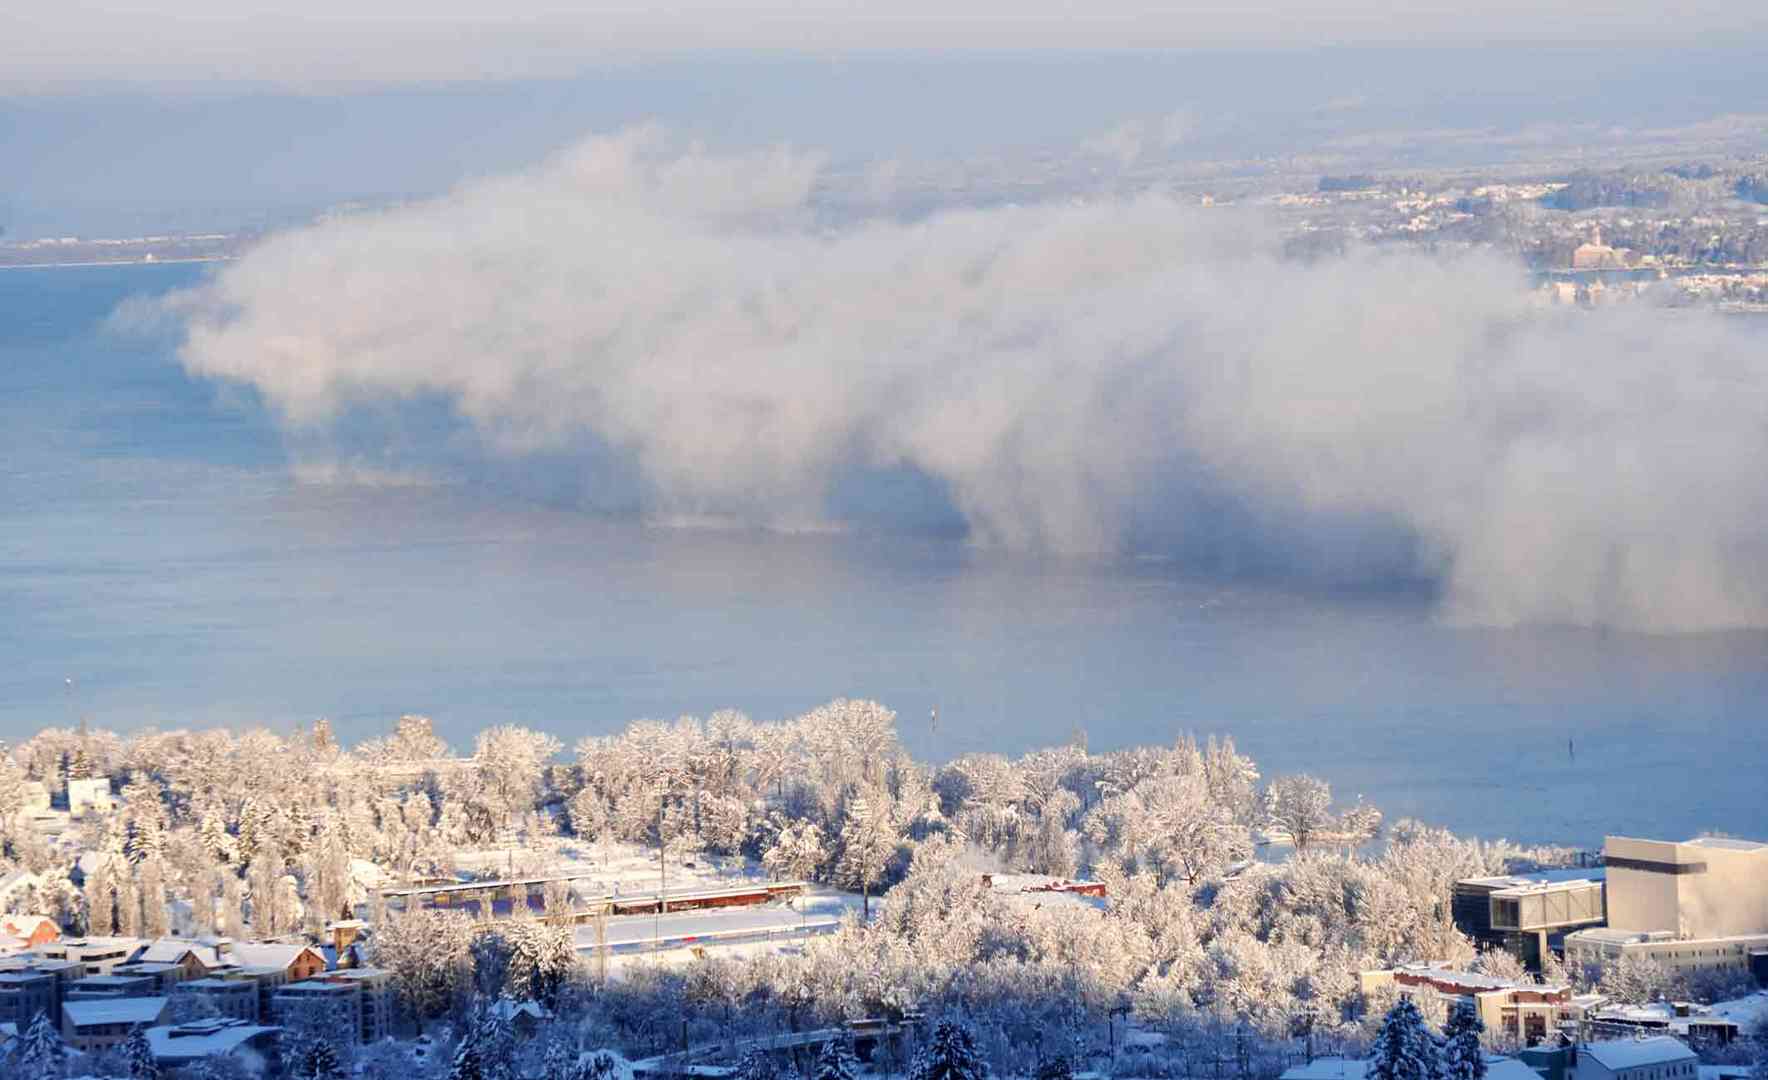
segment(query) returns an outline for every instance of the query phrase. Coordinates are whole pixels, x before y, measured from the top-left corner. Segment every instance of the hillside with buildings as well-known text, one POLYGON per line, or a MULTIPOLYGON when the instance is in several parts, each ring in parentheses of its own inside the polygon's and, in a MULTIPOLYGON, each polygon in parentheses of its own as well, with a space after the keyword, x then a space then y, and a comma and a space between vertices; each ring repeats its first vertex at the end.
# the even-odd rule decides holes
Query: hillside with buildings
POLYGON ((1476 842, 1335 800, 1328 784, 1308 776, 1266 777, 1227 740, 1093 754, 1078 745, 924 766, 900 750, 891 712, 871 703, 840 701, 781 725, 729 713, 583 740, 569 758, 551 737, 513 727, 484 732, 471 756, 455 757, 418 717, 354 748, 339 747, 325 724, 303 734, 43 732, 0 757, 5 860, 0 863, 0 1052, 19 1076, 315 1076, 404 1078, 756 1077, 815 1071, 845 1053, 857 1071, 924 1071, 959 1039, 977 1069, 994 1074, 1316 1080, 1380 1073, 1399 1040, 1507 1080, 1674 1080, 1685 1062, 1713 1080, 1759 1055, 1768 984, 1768 844, 1706 836, 1679 843, 1610 837, 1600 853, 1476 842))

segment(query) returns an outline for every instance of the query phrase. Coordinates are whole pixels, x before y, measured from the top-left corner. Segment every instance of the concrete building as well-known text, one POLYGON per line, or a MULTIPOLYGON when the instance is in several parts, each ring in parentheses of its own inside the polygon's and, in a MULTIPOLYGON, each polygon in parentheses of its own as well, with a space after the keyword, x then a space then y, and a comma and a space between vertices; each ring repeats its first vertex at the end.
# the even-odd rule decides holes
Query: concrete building
MULTIPOLYGON (((137 961, 118 965, 111 969, 111 974, 133 977, 146 977, 155 979, 159 986, 158 993, 169 994, 176 985, 192 977, 191 969, 185 964, 166 962, 153 962, 137 961)), ((195 977, 201 977, 200 969, 195 977)))
POLYGON ((250 1071, 273 1075, 280 1069, 279 1046, 280 1028, 255 1024, 234 1019, 219 1018, 185 1024, 150 1027, 145 1032, 156 1063, 163 1069, 182 1069, 216 1056, 231 1057, 245 1061, 250 1071))
POLYGON ((1603 849, 1607 873, 1607 927, 1579 930, 1566 936, 1567 961, 1586 965, 1613 962, 1627 955, 1643 955, 1683 972, 1726 967, 1753 973, 1759 982, 1768 983, 1768 843, 1720 838, 1701 838, 1680 843, 1609 836, 1603 849))
POLYGON ((1643 932, 1670 932, 1689 938, 1717 938, 1768 933, 1768 844, 1724 838, 1701 838, 1679 843, 1612 837, 1605 839, 1604 857, 1609 885, 1607 925, 1616 930, 1643 932))
POLYGON ((83 1052, 101 1051, 124 1041, 135 1027, 149 1027, 163 1023, 168 1009, 168 999, 163 996, 153 996, 63 1002, 62 1009, 62 1037, 71 1046, 83 1052))
POLYGON ((57 960, 74 962, 80 965, 87 976, 110 974, 116 967, 127 963, 139 953, 145 944, 140 938, 112 937, 63 938, 33 949, 33 955, 42 960, 57 960))
MULTIPOLYGON (((1306 1063, 1292 1066, 1281 1074, 1281 1080, 1364 1080, 1370 1064, 1367 1059, 1332 1057, 1322 1057, 1306 1063)), ((1486 1080, 1542 1080, 1542 1076, 1529 1066, 1515 1058, 1497 1055, 1486 1055, 1486 1080)))
POLYGON ((1467 879, 1455 884, 1452 899, 1452 914, 1458 929, 1484 948, 1501 948, 1519 957, 1530 970, 1539 971, 1547 951, 1561 952, 1567 931, 1603 924, 1605 917, 1605 871, 1578 869, 1467 879))
POLYGON ((301 1028, 317 1027, 328 1032, 355 1032, 359 1024, 361 988, 345 982, 331 982, 315 979, 289 984, 276 991, 271 1000, 270 1020, 278 1026, 301 1028))
POLYGON ((69 985, 62 996, 64 1001, 103 999, 108 998, 157 996, 163 993, 160 980, 149 975, 112 974, 88 976, 69 985))
POLYGON ((174 999, 185 996, 198 999, 218 1017, 258 1023, 262 1018, 259 988, 254 980, 247 979, 216 977, 181 982, 173 991, 174 999))
POLYGON ((392 1032, 394 1020, 394 997, 390 972, 373 968, 354 968, 324 974, 316 978, 288 984, 272 995, 271 1020, 286 1027, 319 1015, 328 1028, 355 1030, 358 1042, 369 1043, 388 1037, 392 1032))
POLYGON ((1574 1018, 1580 1013, 1569 986, 1521 983, 1489 976, 1447 970, 1426 965, 1404 965, 1393 969, 1361 972, 1359 976, 1360 987, 1365 995, 1390 987, 1402 997, 1413 999, 1421 1008, 1438 1002, 1445 1004, 1464 998, 1473 1002, 1487 1030, 1523 1045, 1533 1045, 1558 1032, 1562 1021, 1574 1018))
POLYGON ((46 973, 25 970, 0 972, 0 1023, 12 1023, 18 1031, 25 1031, 34 1017, 41 1012, 53 1017, 59 1015, 60 991, 55 977, 46 973))
POLYGON ((1648 1038, 1596 1041, 1575 1046, 1572 1055, 1572 1080, 1698 1080, 1698 1059, 1696 1054, 1679 1040, 1666 1036, 1648 1038))

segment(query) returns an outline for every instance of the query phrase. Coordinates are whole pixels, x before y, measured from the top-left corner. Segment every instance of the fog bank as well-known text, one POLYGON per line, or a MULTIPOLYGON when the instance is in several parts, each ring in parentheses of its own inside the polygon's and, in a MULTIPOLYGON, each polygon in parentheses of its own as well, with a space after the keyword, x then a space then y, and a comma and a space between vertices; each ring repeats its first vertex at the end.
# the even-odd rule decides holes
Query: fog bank
MULTIPOLYGON (((1278 573, 1367 581, 1427 579, 1438 584, 1444 617, 1493 624, 1545 621, 1678 632, 1768 625, 1763 467, 1768 464, 1768 337, 1721 316, 1648 310, 1556 311, 1538 307, 1519 268, 1489 256, 1362 252, 1306 264, 1285 260, 1251 211, 1188 206, 1162 197, 1012 207, 829 226, 809 211, 818 158, 785 150, 720 157, 640 129, 589 140, 525 172, 473 183, 430 201, 282 233, 170 305, 185 324, 184 362, 191 372, 250 385, 278 410, 301 445, 318 446, 353 417, 441 406, 462 428, 428 464, 444 472, 473 457, 566 470, 582 504, 800 528, 848 516, 846 493, 888 480, 953 510, 976 542, 1040 550, 1169 554, 1220 571, 1248 562, 1278 573)), ((302 462, 318 476, 412 464, 404 446, 355 446, 353 462, 302 462)))

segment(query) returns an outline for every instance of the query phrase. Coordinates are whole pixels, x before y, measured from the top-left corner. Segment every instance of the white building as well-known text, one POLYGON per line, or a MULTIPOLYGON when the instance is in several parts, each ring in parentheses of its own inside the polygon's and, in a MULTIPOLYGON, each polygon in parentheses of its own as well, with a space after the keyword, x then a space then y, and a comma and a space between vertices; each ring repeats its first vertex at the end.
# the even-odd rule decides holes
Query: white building
POLYGON ((115 807, 115 801, 111 791, 110 777, 92 777, 88 778, 70 778, 67 782, 68 812, 75 817, 87 812, 110 813, 115 807))
POLYGON ((1607 879, 1607 926, 1576 931, 1565 937, 1566 961, 1576 964, 1611 963, 1626 955, 1643 955, 1680 971, 1731 968, 1768 982, 1768 843, 1723 838, 1700 838, 1680 843, 1608 836, 1603 847, 1607 879))
POLYGON ((1573 1080, 1698 1080, 1698 1059, 1696 1054, 1679 1040, 1665 1035, 1647 1038, 1610 1040, 1580 1044, 1575 1048, 1572 1069, 1573 1080))

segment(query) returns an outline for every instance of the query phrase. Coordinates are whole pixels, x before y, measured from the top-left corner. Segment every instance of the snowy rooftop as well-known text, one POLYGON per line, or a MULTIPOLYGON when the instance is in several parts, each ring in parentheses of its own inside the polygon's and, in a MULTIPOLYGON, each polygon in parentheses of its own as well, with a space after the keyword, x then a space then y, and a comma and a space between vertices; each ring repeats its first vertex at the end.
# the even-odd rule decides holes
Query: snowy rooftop
MULTIPOLYGON (((1284 1072, 1280 1080, 1364 1080, 1369 1063, 1366 1059, 1350 1059, 1335 1057, 1323 1057, 1306 1064, 1294 1066, 1284 1072)), ((1540 1073, 1515 1058, 1488 1055, 1486 1060, 1487 1068, 1487 1080, 1540 1080, 1540 1073)))
POLYGON ((1524 889, 1545 890, 1554 887, 1594 883, 1605 880, 1606 870, 1600 867, 1585 867, 1544 870, 1525 873, 1466 879, 1461 883, 1488 887, 1495 889, 1524 889))
POLYGON ((1742 851, 1756 851, 1768 849, 1768 843, 1731 838, 1719 837, 1699 837, 1686 842, 1690 845, 1703 846, 1719 849, 1742 851))
POLYGON ((216 1019, 187 1025, 151 1027, 145 1031, 155 1057, 161 1060, 198 1060, 216 1054, 228 1054, 255 1036, 278 1033, 281 1028, 252 1024, 246 1021, 216 1019))
POLYGON ((261 966, 285 969, 294 963, 304 952, 317 951, 306 945, 271 943, 238 943, 231 946, 231 959, 242 966, 253 967, 261 966))
POLYGON ((1640 1039, 1604 1040, 1583 1045, 1579 1051, 1589 1055, 1605 1068, 1612 1070, 1649 1066, 1695 1058, 1694 1052, 1680 1041, 1666 1035, 1640 1039))
POLYGON ((151 1024, 159 1020, 166 1008, 168 998, 161 996, 147 997, 102 999, 64 1002, 62 1006, 65 1018, 77 1028, 97 1024, 151 1024))

